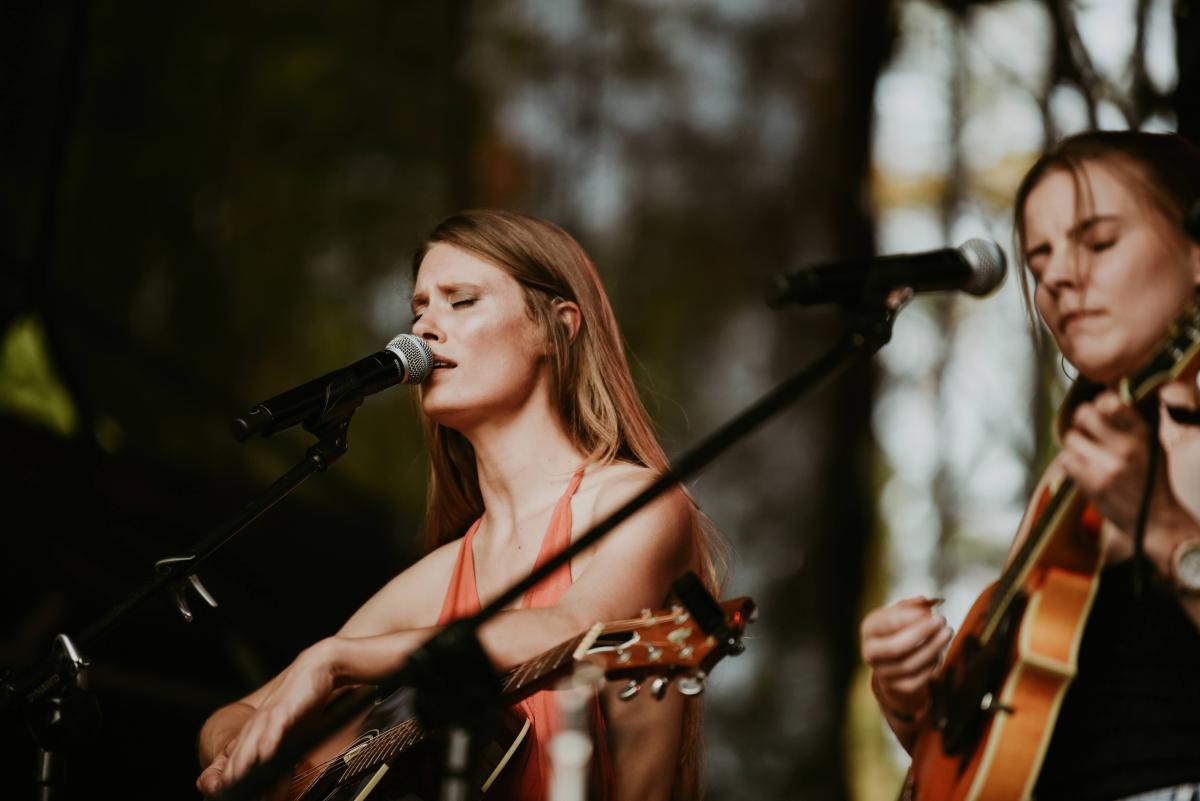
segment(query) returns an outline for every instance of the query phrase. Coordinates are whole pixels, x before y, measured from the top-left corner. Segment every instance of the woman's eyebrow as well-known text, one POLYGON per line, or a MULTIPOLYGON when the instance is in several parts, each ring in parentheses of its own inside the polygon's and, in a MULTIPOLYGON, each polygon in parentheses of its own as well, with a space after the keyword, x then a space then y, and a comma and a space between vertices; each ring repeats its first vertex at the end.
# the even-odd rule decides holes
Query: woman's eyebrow
POLYGON ((1050 247, 1049 243, 1043 241, 1027 249, 1024 254, 1026 262, 1030 261, 1034 256, 1046 254, 1050 252, 1050 247))
POLYGON ((439 284, 438 287, 442 292, 449 295, 457 292, 464 291, 477 292, 481 290, 481 285, 472 283, 462 282, 449 283, 439 284))
POLYGON ((1098 225, 1107 222, 1113 222, 1121 220, 1119 215, 1093 215, 1078 222, 1070 229, 1069 233, 1072 238, 1079 238, 1098 225))
MULTIPOLYGON (((481 292, 482 286, 478 284, 463 282, 438 283, 437 288, 443 295, 449 295, 465 291, 475 293, 481 292)), ((418 291, 413 294, 411 301, 411 308, 415 311, 418 307, 423 306, 428 304, 428 294, 422 291, 418 291)))

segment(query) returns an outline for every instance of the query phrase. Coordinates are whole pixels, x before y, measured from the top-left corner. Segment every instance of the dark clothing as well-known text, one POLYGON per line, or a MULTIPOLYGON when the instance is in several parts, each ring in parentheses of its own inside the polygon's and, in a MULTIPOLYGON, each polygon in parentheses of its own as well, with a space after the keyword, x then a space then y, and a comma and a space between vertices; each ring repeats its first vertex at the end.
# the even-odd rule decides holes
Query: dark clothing
POLYGON ((1034 793, 1038 801, 1069 799, 1076 801, 1107 801, 1158 788, 1200 781, 1200 631, 1180 605, 1172 590, 1162 585, 1150 563, 1143 561, 1143 590, 1139 597, 1134 590, 1134 560, 1106 568, 1080 646, 1078 674, 1067 691, 1034 793))

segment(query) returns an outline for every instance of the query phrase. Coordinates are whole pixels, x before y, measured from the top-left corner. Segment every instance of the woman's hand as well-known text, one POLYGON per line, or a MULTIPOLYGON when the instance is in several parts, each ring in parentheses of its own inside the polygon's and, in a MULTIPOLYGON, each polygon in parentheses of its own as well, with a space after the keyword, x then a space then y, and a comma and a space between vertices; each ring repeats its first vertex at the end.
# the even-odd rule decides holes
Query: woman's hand
POLYGON ((334 663, 335 637, 320 642, 302 652, 290 666, 281 673, 254 713, 208 768, 198 777, 197 786, 207 796, 226 789, 244 776, 254 765, 265 761, 274 755, 283 736, 305 717, 323 708, 330 698, 336 686, 334 663))
MULTIPOLYGON (((1120 535, 1106 538, 1104 545, 1106 561, 1110 563, 1130 558, 1134 552, 1133 540, 1149 465, 1148 428, 1140 413, 1124 404, 1114 392, 1108 390, 1077 409, 1072 419, 1072 427, 1064 436, 1059 462, 1101 514, 1119 530, 1120 535)), ((1169 436, 1178 434, 1165 421, 1160 428, 1167 449, 1154 482, 1146 533, 1146 551, 1161 572, 1166 573, 1166 553, 1185 530, 1196 525, 1178 501, 1172 485, 1184 483, 1177 474, 1185 468, 1184 457, 1169 436)))
POLYGON ((230 749, 234 741, 231 739, 224 748, 208 766, 201 773, 196 782, 196 788, 205 798, 215 796, 226 784, 225 773, 228 762, 230 749))
POLYGON ((1116 561, 1133 555, 1131 535, 1135 527, 1145 485, 1149 459, 1147 426, 1140 413, 1123 402, 1115 392, 1105 391, 1090 402, 1081 404, 1073 415, 1071 428, 1065 433, 1059 462, 1104 518, 1113 523, 1126 536, 1111 539, 1106 545, 1108 561, 1116 561))
POLYGON ((912 726, 927 709, 930 697, 929 683, 940 662, 942 651, 950 641, 953 633, 945 619, 933 609, 940 601, 920 596, 906 599, 875 610, 866 616, 860 627, 862 657, 872 669, 872 687, 889 723, 907 749, 914 731, 912 726))

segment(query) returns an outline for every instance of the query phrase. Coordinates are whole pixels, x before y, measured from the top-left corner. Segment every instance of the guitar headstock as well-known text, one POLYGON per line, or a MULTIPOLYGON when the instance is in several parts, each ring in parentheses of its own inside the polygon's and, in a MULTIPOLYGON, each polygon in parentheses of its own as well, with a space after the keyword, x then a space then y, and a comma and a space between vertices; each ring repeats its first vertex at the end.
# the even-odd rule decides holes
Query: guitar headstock
POLYGON ((1194 303, 1178 317, 1167 331, 1148 363, 1132 375, 1121 382, 1121 395, 1127 403, 1134 404, 1142 400, 1160 387, 1196 365, 1200 358, 1200 304, 1194 303))
POLYGON ((624 679, 627 683, 618 696, 626 700, 636 694, 643 681, 651 677, 651 692, 658 698, 662 697, 669 682, 675 678, 680 692, 686 695, 696 695, 703 690, 705 678, 714 665, 727 654, 740 654, 744 648, 742 639, 746 626, 756 618, 756 606, 750 598, 742 597, 720 602, 724 623, 715 634, 706 633, 682 605, 656 612, 646 611, 640 619, 610 624, 602 629, 594 641, 581 648, 582 656, 600 667, 608 680, 624 679))

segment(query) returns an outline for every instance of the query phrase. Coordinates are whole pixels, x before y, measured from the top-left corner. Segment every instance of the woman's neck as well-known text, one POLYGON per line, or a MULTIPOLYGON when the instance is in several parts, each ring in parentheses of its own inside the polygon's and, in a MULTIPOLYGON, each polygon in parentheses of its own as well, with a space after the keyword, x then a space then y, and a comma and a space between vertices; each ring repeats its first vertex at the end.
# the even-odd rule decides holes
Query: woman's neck
POLYGON ((527 405, 514 415, 502 421, 490 421, 469 432, 463 432, 474 448, 480 490, 490 525, 504 531, 515 532, 522 516, 554 503, 561 494, 564 482, 583 464, 585 458, 571 441, 547 398, 546 402, 527 405))

